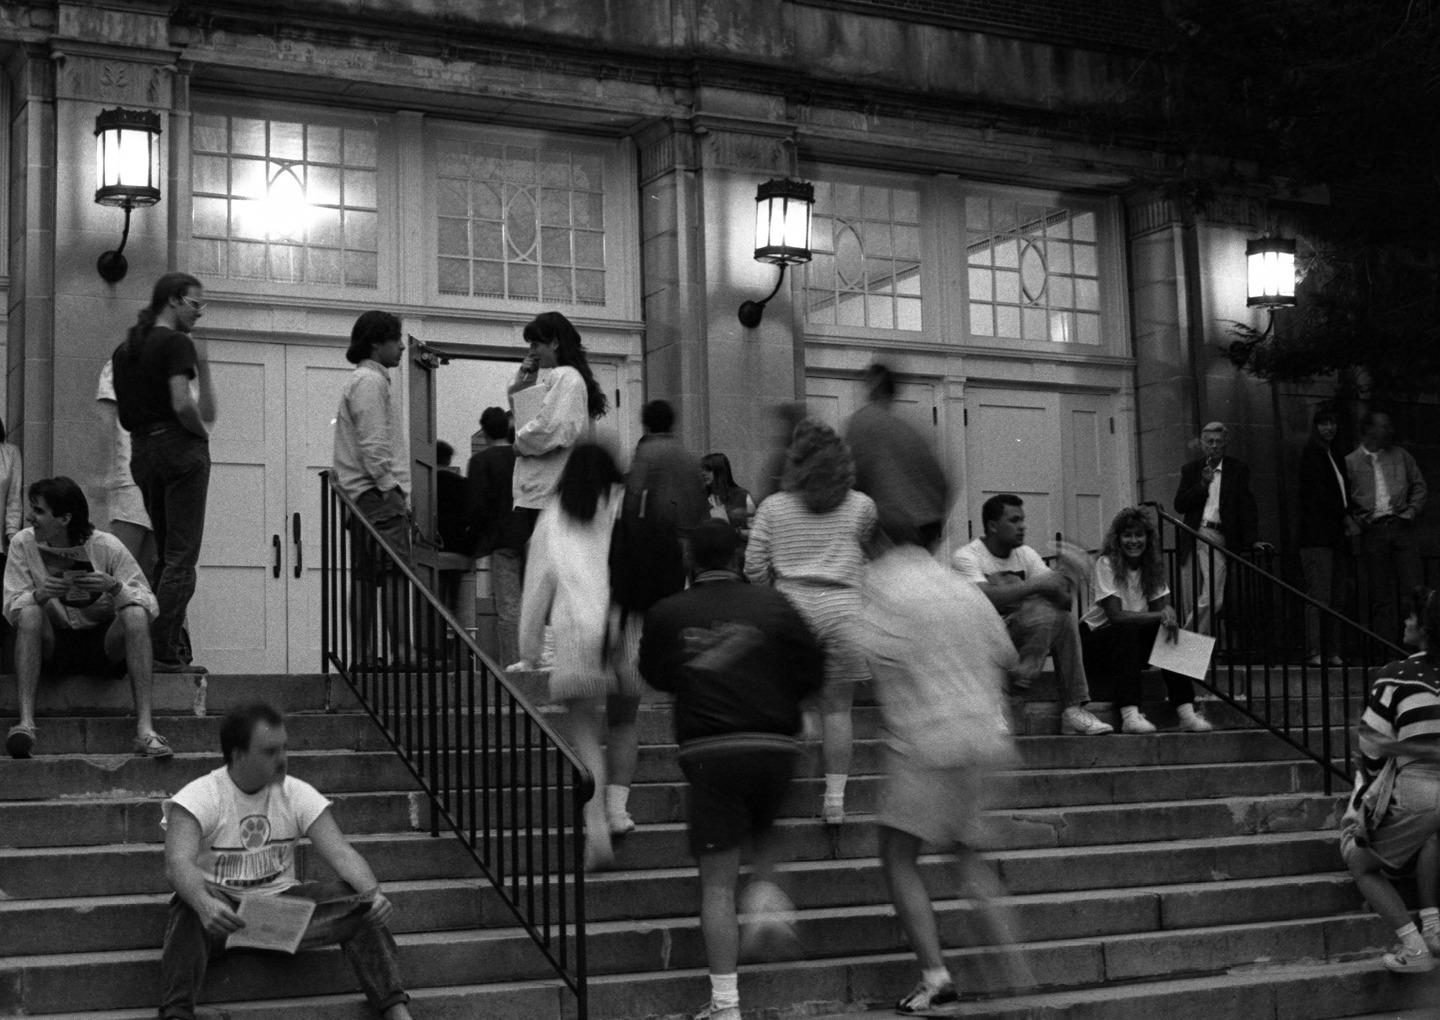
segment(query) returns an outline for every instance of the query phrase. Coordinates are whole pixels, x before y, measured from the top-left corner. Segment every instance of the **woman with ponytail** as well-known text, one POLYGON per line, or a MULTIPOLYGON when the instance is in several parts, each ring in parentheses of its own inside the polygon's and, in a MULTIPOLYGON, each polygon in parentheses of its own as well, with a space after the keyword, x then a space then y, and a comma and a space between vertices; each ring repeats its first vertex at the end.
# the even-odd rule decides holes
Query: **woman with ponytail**
POLYGON ((158 615, 151 625, 155 673, 205 672, 188 661, 188 648, 182 634, 186 611, 194 590, 205 516, 209 473, 208 426, 216 416, 208 363, 203 351, 190 336, 205 307, 201 281, 188 274, 176 272, 163 275, 153 287, 152 297, 111 357, 118 418, 132 438, 131 471, 152 522, 156 546, 158 615))

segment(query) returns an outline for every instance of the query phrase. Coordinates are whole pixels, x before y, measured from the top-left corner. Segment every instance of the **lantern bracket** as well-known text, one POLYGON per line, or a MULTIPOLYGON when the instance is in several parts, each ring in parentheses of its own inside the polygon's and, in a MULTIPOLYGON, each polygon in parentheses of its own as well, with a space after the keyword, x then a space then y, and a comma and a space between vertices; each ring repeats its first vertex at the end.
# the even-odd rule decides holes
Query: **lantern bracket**
POLYGON ((788 263, 781 262, 779 266, 779 272, 775 286, 769 294, 758 302, 748 300, 742 303, 738 311, 738 318, 742 326, 749 328, 754 328, 759 325, 762 320, 766 304, 778 293, 784 278, 788 263))
POLYGON ((121 240, 117 248, 103 253, 97 260, 96 266, 98 274, 107 282, 113 284, 123 279, 128 270, 128 264, 123 252, 128 239, 133 205, 127 202, 123 206, 125 217, 121 240))

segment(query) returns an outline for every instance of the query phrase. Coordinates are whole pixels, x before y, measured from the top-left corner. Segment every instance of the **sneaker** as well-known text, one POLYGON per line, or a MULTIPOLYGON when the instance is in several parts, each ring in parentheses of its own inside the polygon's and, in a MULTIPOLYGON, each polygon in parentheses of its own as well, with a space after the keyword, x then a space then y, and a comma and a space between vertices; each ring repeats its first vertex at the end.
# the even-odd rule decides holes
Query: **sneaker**
POLYGON ((16 724, 9 729, 5 744, 6 750, 13 759, 27 759, 31 757, 36 740, 36 731, 35 727, 16 724))
POLYGON ((1341 656, 1337 654, 1333 654, 1328 657, 1327 662, 1328 665, 1334 667, 1346 667, 1346 660, 1341 656))
POLYGON ((938 988, 930 986, 922 980, 911 993, 896 1004, 896 1012, 902 1014, 924 1014, 940 1006, 958 1002, 959 998, 953 982, 947 982, 938 988))
POLYGON ((174 753, 167 740, 156 732, 152 731, 144 737, 136 737, 134 741, 134 753, 140 756, 159 759, 170 758, 174 753))
POLYGON ((792 900, 771 881, 757 880, 751 882, 742 892, 739 903, 740 941, 741 958, 750 960, 775 959, 793 950, 797 943, 795 927, 796 914, 792 900))
POLYGON ((1428 973, 1436 967, 1436 958, 1427 946, 1423 946, 1419 952, 1413 951, 1403 943, 1381 958, 1386 969, 1394 973, 1428 973))
POLYGON ((829 825, 839 825, 843 823, 845 815, 843 795, 833 796, 825 793, 822 797, 821 814, 822 820, 829 825))
POLYGON ((1134 715, 1122 717, 1121 732, 1127 734, 1149 734, 1157 732, 1157 727, 1142 714, 1137 711, 1134 715))
POLYGON ((628 811, 622 811, 607 815, 607 820, 610 833, 614 836, 626 835, 636 829, 636 824, 628 811))
POLYGON ((1177 728, 1181 731, 1196 733, 1211 732, 1214 728, 1210 722, 1196 711, 1187 718, 1181 718, 1177 728))
POLYGON ((1081 706, 1071 706, 1063 711, 1061 718, 1061 734, 1099 735, 1113 733, 1113 727, 1099 719, 1087 710, 1081 706))
POLYGON ((729 1006, 721 1007, 714 1005, 713 1000, 694 1015, 694 1020, 741 1020, 741 1014, 739 1006, 729 1006))

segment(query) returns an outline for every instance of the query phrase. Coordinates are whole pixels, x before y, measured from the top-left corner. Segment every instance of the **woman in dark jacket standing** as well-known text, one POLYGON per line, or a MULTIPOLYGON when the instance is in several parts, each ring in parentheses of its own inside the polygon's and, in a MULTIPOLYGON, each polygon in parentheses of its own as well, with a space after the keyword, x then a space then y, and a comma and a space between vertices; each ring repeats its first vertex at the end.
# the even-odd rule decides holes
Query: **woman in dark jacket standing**
MULTIPOLYGON (((1333 450, 1339 422, 1333 409, 1322 407, 1314 414, 1310 440, 1302 453, 1300 473, 1300 515, 1298 544, 1307 595, 1326 606, 1334 606, 1343 589, 1342 584, 1348 502, 1344 466, 1333 450)), ((1344 664, 1332 629, 1321 620, 1322 614, 1311 606, 1306 609, 1306 651, 1309 664, 1340 666, 1344 664)))

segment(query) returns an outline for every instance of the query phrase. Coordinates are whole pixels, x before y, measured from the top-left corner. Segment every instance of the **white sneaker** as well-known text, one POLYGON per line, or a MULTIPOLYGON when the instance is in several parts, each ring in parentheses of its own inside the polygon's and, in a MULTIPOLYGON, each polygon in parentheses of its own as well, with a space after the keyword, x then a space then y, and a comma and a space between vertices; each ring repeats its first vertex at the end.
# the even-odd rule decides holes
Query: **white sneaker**
POLYGON ((1410 950, 1403 942, 1393 950, 1382 957, 1383 964, 1387 970, 1396 973, 1427 973, 1435 968, 1436 959, 1427 946, 1417 952, 1410 950))
POLYGON ((1126 734, 1148 734, 1157 732, 1157 727, 1137 710, 1134 714, 1122 716, 1121 732, 1126 734))
POLYGON ((1191 704, 1189 712, 1184 711, 1185 706, 1181 706, 1181 710, 1178 729, 1182 731, 1195 733, 1210 732, 1214 729, 1213 725, 1195 710, 1191 704))
POLYGON ((1072 706, 1063 710, 1061 718, 1061 734, 1101 735, 1112 733, 1114 729, 1111 725, 1102 721, 1081 706, 1072 706))
POLYGON ((628 812, 623 810, 617 813, 607 813, 607 820, 610 833, 615 836, 624 835, 634 831, 636 825, 632 817, 628 812))
POLYGON ((741 1020, 741 1014, 739 1006, 716 1007, 712 1001, 694 1015, 694 1020, 741 1020))

